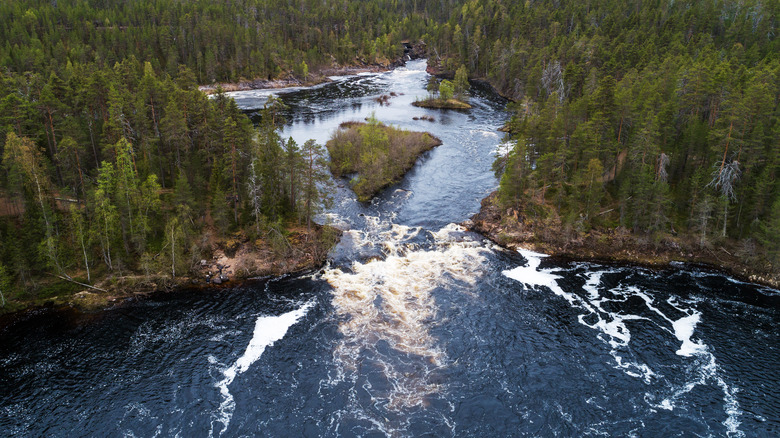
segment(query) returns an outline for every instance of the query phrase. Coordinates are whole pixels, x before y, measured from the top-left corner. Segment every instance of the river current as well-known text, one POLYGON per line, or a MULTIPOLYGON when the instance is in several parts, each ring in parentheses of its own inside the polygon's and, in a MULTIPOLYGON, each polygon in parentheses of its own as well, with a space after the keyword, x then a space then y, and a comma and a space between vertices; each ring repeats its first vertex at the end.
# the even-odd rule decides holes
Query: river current
MULTIPOLYGON (((284 136, 324 143, 339 123, 375 115, 380 121, 408 129, 429 131, 443 140, 443 145, 425 154, 401 182, 385 190, 371 203, 359 204, 343 181, 337 181, 334 206, 319 218, 345 230, 326 267, 309 275, 259 280, 224 289, 164 293, 97 313, 83 314, 68 309, 36 311, 20 318, 0 332, 0 436, 181 436, 370 437, 437 436, 780 436, 780 292, 681 264, 665 270, 554 259, 527 251, 507 251, 457 225, 478 211, 480 200, 498 185, 490 165, 503 148, 499 128, 508 117, 503 99, 475 85, 469 112, 443 112, 412 107, 411 101, 426 94, 425 61, 413 61, 392 72, 333 78, 335 82, 311 88, 275 91, 289 107, 284 136), (375 98, 391 94, 388 106, 375 98), (434 122, 412 119, 432 115, 434 122)), ((269 90, 231 93, 241 108, 251 114, 265 102, 269 90)))

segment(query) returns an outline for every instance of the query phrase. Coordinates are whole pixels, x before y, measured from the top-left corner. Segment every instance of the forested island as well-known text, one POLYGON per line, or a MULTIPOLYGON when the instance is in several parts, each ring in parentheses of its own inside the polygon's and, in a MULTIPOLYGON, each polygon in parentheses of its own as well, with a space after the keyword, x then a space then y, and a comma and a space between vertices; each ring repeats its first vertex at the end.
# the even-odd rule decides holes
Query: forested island
MULTIPOLYGON (((405 41, 426 49, 431 71, 445 79, 429 88, 431 106, 446 106, 452 100, 466 101, 468 80, 485 81, 510 100, 509 153, 496 159, 499 191, 485 204, 493 213, 485 224, 503 244, 547 241, 549 250, 576 253, 594 239, 607 249, 630 243, 640 250, 665 248, 684 260, 703 260, 728 268, 738 261, 754 279, 776 283, 780 265, 780 48, 777 38, 780 3, 755 1, 595 2, 504 2, 495 0, 403 1, 326 2, 246 0, 215 4, 207 1, 139 0, 113 4, 100 0, 64 1, 24 0, 0 4, 0 254, 0 312, 60 298, 79 291, 148 290, 206 275, 214 261, 246 250, 264 253, 264 266, 232 266, 233 272, 249 275, 288 272, 318 265, 338 233, 312 224, 312 216, 326 203, 324 150, 312 141, 301 145, 280 137, 282 102, 271 99, 257 128, 215 84, 213 99, 198 91, 198 85, 279 80, 303 81, 334 68, 396 65, 404 59, 405 41)), ((355 180, 362 200, 398 177, 378 172, 379 181, 355 180)), ((331 169, 338 175, 360 170, 331 151, 331 169)), ((354 129, 371 130, 370 143, 385 131, 371 123, 354 129)))
POLYGON ((335 177, 354 174, 350 185, 360 201, 369 201, 382 189, 398 181, 414 164, 419 155, 441 144, 441 140, 427 133, 406 131, 382 124, 373 116, 366 123, 356 122, 344 122, 325 145, 330 153, 330 170, 335 177))
POLYGON ((412 104, 419 107, 438 109, 449 109, 464 110, 472 108, 468 103, 468 94, 470 86, 468 80, 468 75, 465 66, 461 66, 454 75, 454 81, 452 82, 446 79, 440 81, 432 80, 428 85, 429 97, 416 101, 412 104))

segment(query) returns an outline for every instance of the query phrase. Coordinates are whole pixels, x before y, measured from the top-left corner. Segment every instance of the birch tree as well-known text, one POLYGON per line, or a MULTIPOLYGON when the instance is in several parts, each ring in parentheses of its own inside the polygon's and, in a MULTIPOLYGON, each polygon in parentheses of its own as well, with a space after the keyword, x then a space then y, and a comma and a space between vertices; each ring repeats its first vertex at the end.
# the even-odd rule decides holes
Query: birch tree
POLYGON ((47 160, 36 146, 29 138, 19 137, 11 131, 7 136, 3 158, 3 164, 9 174, 9 180, 17 187, 20 192, 28 190, 37 202, 28 206, 28 208, 39 208, 44 222, 44 239, 41 243, 40 247, 49 262, 59 273, 64 274, 58 257, 56 233, 54 222, 53 211, 50 205, 53 201, 50 192, 52 186, 48 170, 47 160))
POLYGON ((113 164, 109 162, 103 161, 98 177, 98 184, 93 194, 94 218, 91 233, 98 236, 97 240, 100 246, 102 257, 109 270, 113 270, 114 266, 112 254, 112 245, 116 239, 119 222, 117 210, 110 197, 114 183, 115 173, 113 164))

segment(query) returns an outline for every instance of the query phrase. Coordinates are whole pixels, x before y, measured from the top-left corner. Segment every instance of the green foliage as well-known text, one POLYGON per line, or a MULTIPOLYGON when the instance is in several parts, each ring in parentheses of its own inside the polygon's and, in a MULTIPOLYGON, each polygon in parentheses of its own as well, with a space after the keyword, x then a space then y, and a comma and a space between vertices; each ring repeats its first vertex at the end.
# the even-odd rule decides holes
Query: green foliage
POLYGON ((151 2, 134 1, 117 4, 101 2, 53 2, 38 0, 20 0, 0 3, 0 15, 6 25, 0 27, 0 67, 17 72, 36 71, 48 78, 50 72, 60 72, 70 66, 77 69, 79 64, 97 64, 103 69, 132 56, 147 63, 158 74, 176 75, 180 64, 187 65, 199 83, 234 81, 244 78, 265 78, 293 71, 305 79, 309 71, 336 62, 342 64, 355 62, 356 58, 373 62, 393 60, 401 56, 401 39, 419 40, 425 32, 427 20, 447 14, 437 3, 424 0, 399 2, 386 0, 344 4, 330 0, 322 4, 296 0, 244 0, 233 2, 158 0, 151 2))
POLYGON ((454 91, 454 97, 462 101, 467 101, 470 87, 468 80, 468 73, 465 65, 461 65, 458 69, 455 74, 453 85, 454 91))
POLYGON ((411 168, 420 154, 440 144, 440 140, 426 133, 406 131, 383 125, 372 115, 367 123, 349 122, 342 124, 326 144, 331 157, 330 169, 334 176, 339 177, 343 175, 357 174, 352 181, 352 187, 360 201, 368 201, 381 189, 397 181, 411 168))
POLYGON ((455 87, 454 89, 453 83, 447 80, 443 80, 439 85, 439 96, 441 100, 447 101, 453 98, 455 91, 455 87))
POLYGON ((319 213, 322 208, 330 204, 330 191, 328 184, 330 180, 330 176, 327 170, 327 162, 324 148, 311 139, 305 142, 301 150, 302 160, 302 185, 301 190, 302 206, 302 214, 305 218, 307 225, 307 229, 311 230, 311 224, 315 214, 319 213))
POLYGON ((752 2, 740 4, 682 1, 659 6, 633 0, 617 9, 605 1, 595 4, 541 0, 516 8, 502 8, 488 0, 467 2, 445 25, 438 26, 429 42, 443 59, 438 66, 451 72, 463 63, 472 77, 483 77, 504 94, 515 99, 513 119, 509 124, 516 145, 510 154, 497 160, 495 167, 501 178, 499 199, 504 205, 531 209, 540 202, 553 206, 566 225, 585 229, 588 224, 611 227, 622 226, 643 233, 686 233, 697 236, 703 246, 713 237, 759 241, 771 255, 772 250, 775 180, 780 174, 780 103, 770 97, 780 94, 780 63, 777 38, 765 33, 770 12, 752 2), (696 17, 697 25, 692 27, 690 17, 696 17))
POLYGON ((188 248, 188 236, 192 233, 189 229, 189 209, 185 206, 181 206, 175 214, 170 215, 165 225, 164 238, 165 243, 163 251, 166 262, 166 268, 174 279, 178 275, 180 276, 188 272, 189 264, 185 254, 188 248))

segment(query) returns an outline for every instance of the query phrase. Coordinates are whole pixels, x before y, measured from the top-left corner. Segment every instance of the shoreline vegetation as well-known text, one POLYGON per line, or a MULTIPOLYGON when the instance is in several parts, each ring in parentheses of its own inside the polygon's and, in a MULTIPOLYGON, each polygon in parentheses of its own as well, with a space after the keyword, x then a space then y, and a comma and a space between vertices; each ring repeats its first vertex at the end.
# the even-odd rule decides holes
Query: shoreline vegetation
POLYGON ((216 288, 232 288, 248 281, 308 272, 318 269, 326 262, 328 252, 340 237, 341 231, 333 227, 314 224, 309 231, 304 227, 291 225, 286 231, 285 242, 282 246, 274 239, 253 239, 245 233, 239 231, 226 236, 215 237, 212 230, 199 237, 208 247, 209 257, 192 263, 191 268, 183 276, 173 277, 164 272, 146 273, 134 271, 106 275, 89 285, 83 271, 74 272, 69 279, 54 274, 40 280, 40 286, 44 292, 33 298, 6 302, 6 307, 0 313, 0 317, 44 307, 67 306, 86 312, 106 310, 152 294, 169 292, 181 289, 216 288))
POLYGON ((762 261, 736 241, 725 241, 701 246, 696 238, 690 236, 665 234, 647 235, 637 234, 623 228, 613 229, 592 229, 586 232, 579 232, 555 219, 538 220, 517 209, 500 207, 497 191, 482 200, 480 211, 462 224, 469 230, 480 234, 502 247, 513 250, 526 249, 565 259, 637 264, 654 268, 669 268, 676 262, 702 266, 726 273, 739 279, 780 289, 780 276, 766 261, 762 261))
POLYGON ((488 2, 480 1, 438 28, 436 36, 426 42, 437 51, 428 64, 429 74, 450 79, 458 66, 466 66, 472 82, 485 82, 511 102, 507 106, 513 117, 504 125, 506 153, 498 156, 493 167, 500 182, 498 193, 483 203, 483 216, 476 217, 471 228, 506 246, 529 246, 545 253, 580 259, 606 259, 661 266, 673 261, 706 264, 753 282, 780 288, 780 100, 770 97, 778 95, 780 71, 778 40, 754 26, 752 32, 739 32, 750 24, 747 13, 726 23, 718 18, 731 6, 681 2, 663 10, 632 0, 637 14, 625 14, 606 3, 595 6, 573 2, 558 8, 547 1, 503 13, 504 20, 498 24, 488 2), (460 23, 481 23, 483 32, 463 36, 460 23), (568 31, 560 29, 556 17, 572 17, 568 31), (685 16, 698 16, 697 28, 690 28, 685 16), (645 19, 661 13, 667 21, 645 19), (651 35, 639 47, 635 41, 651 35), (520 21, 529 26, 511 26, 520 21))
POLYGON ((361 202, 369 201, 382 189, 399 181, 407 171, 411 169, 421 154, 441 144, 441 140, 426 132, 408 131, 385 125, 372 116, 365 122, 343 122, 326 145, 331 157, 330 168, 334 177, 351 176, 350 185, 361 202))
POLYGON ((356 75, 362 73, 380 73, 389 71, 402 64, 400 60, 393 62, 370 64, 357 63, 353 66, 329 67, 317 72, 308 74, 304 77, 297 75, 293 72, 289 72, 283 77, 275 79, 265 79, 259 78, 252 80, 242 80, 235 82, 224 82, 213 84, 201 85, 197 88, 207 95, 217 94, 220 89, 224 92, 244 91, 270 89, 277 89, 293 87, 309 87, 331 82, 330 76, 341 76, 356 75))
POLYGON ((467 103, 454 98, 446 100, 438 98, 429 98, 427 99, 421 100, 413 102, 412 105, 419 107, 425 108, 436 109, 446 109, 463 110, 470 109, 473 107, 467 103))
POLYGON ((256 127, 223 93, 210 100, 195 87, 190 72, 183 68, 175 80, 166 75, 157 78, 149 64, 129 61, 109 71, 106 108, 110 110, 96 127, 82 107, 69 108, 61 103, 74 93, 60 82, 49 99, 61 99, 47 124, 51 156, 30 137, 17 135, 14 124, 6 134, 2 160, 4 190, 0 190, 0 266, 0 315, 43 306, 67 305, 91 312, 146 294, 183 287, 211 286, 246 278, 290 274, 320 267, 341 232, 314 224, 313 218, 329 200, 323 147, 310 140, 299 146, 294 140, 281 138, 278 128, 283 122, 281 101, 271 98, 261 113, 262 122, 256 127), (61 122, 67 128, 68 136, 52 140, 51 128, 61 122), (130 111, 137 107, 147 111, 130 111))
POLYGON ((470 86, 467 71, 463 65, 451 76, 444 74, 437 74, 431 73, 431 68, 429 64, 427 70, 432 76, 427 86, 428 96, 424 99, 418 99, 411 104, 418 107, 434 109, 442 109, 465 110, 473 108, 468 102, 470 86), (453 82, 446 78, 453 77, 453 82), (440 82, 436 78, 442 78, 440 82))

